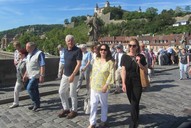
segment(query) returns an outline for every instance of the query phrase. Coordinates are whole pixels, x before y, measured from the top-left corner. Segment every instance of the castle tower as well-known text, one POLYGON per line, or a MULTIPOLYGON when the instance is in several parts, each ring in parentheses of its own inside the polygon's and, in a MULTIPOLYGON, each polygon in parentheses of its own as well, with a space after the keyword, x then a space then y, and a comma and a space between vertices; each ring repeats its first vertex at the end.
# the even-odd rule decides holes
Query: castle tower
POLYGON ((94 9, 94 13, 98 13, 99 9, 99 7, 97 3, 96 2, 96 7, 94 9))
POLYGON ((110 5, 109 1, 106 1, 105 6, 106 7, 110 7, 110 5))
POLYGON ((138 12, 142 12, 142 10, 140 6, 138 12))

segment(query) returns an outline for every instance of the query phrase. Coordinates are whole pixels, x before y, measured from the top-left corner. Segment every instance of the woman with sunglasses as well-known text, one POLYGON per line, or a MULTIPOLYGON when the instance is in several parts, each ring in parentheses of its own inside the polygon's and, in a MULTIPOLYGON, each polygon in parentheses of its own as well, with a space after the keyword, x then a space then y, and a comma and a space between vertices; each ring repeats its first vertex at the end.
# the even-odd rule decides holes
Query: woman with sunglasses
POLYGON ((147 71, 146 65, 147 65, 144 55, 140 54, 140 48, 139 43, 137 39, 131 39, 128 45, 129 52, 128 50, 127 55, 123 55, 121 61, 122 71, 121 75, 122 79, 122 89, 125 93, 126 92, 128 99, 130 103, 131 109, 131 117, 130 128, 136 128, 138 127, 139 109, 139 104, 142 92, 142 88, 140 79, 140 75, 139 68, 143 69, 146 73, 147 71))
POLYGON ((96 59, 94 60, 91 77, 90 78, 90 86, 91 90, 90 95, 90 104, 91 108, 90 112, 90 116, 89 120, 90 124, 88 127, 89 128, 95 128, 96 126, 96 117, 98 105, 99 101, 101 105, 101 121, 100 125, 101 127, 105 127, 106 125, 108 109, 108 91, 110 87, 110 85, 114 83, 114 64, 112 60, 112 56, 108 45, 106 44, 102 44, 98 47, 98 51, 96 59))

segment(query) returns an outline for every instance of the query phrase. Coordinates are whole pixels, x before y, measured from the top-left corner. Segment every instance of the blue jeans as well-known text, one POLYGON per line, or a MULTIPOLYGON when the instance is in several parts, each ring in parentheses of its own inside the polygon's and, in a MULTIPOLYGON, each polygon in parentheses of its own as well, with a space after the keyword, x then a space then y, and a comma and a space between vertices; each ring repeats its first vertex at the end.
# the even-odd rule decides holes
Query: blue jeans
POLYGON ((30 97, 34 104, 34 106, 39 107, 40 107, 40 98, 39 91, 38 87, 39 79, 33 78, 31 79, 30 80, 29 78, 28 83, 26 88, 28 92, 30 97))
POLYGON ((185 73, 186 77, 189 78, 188 72, 188 68, 187 64, 183 64, 181 63, 179 64, 180 74, 180 79, 184 78, 183 77, 183 73, 185 73))

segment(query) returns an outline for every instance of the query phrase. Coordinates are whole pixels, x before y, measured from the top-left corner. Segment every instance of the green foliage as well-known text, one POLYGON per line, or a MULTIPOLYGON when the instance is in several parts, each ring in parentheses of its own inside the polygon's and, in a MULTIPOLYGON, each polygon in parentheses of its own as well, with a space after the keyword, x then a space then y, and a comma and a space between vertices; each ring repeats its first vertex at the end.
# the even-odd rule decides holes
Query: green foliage
POLYGON ((34 29, 36 31, 33 33, 37 34, 41 34, 48 31, 52 30, 54 28, 59 28, 64 26, 60 24, 53 24, 51 25, 34 25, 20 26, 22 27, 12 29, 5 31, 0 32, 0 38, 1 38, 6 34, 14 35, 18 34, 22 34, 26 32, 27 31, 31 31, 31 33, 34 29))
POLYGON ((65 19, 64 22, 64 24, 69 24, 69 20, 67 19, 65 19))
POLYGON ((123 17, 124 20, 129 20, 138 19, 145 18, 145 13, 141 12, 134 11, 132 12, 124 12, 123 17))
POLYGON ((114 7, 106 7, 105 9, 104 7, 103 14, 106 14, 110 12, 111 14, 111 15, 110 19, 114 19, 117 20, 122 19, 124 11, 119 7, 120 8, 114 7))
MULTIPOLYGON (((99 37, 110 36, 135 36, 145 34, 167 34, 174 33, 176 34, 186 32, 191 32, 191 25, 187 25, 175 27, 171 26, 175 23, 175 16, 184 16, 187 14, 191 14, 189 11, 189 7, 185 8, 185 12, 181 7, 177 7, 175 10, 169 9, 171 10, 164 10, 159 14, 157 13, 158 9, 151 7, 147 8, 145 12, 141 12, 133 11, 131 12, 122 10, 120 6, 118 7, 109 7, 104 9, 103 13, 105 14, 109 12, 111 13, 111 19, 120 20, 124 20, 123 22, 115 24, 113 23, 109 24, 105 24, 99 17, 98 22, 99 37)), ((57 45, 61 44, 66 47, 65 41, 65 37, 68 33, 74 35, 76 44, 86 43, 89 38, 87 34, 89 29, 85 22, 87 20, 86 16, 71 17, 71 22, 74 22, 75 24, 74 28, 64 28, 62 24, 54 25, 39 25, 23 26, 16 29, 7 30, 7 31, 0 32, 0 39, 6 34, 14 35, 19 34, 18 39, 21 43, 24 48, 27 41, 32 41, 36 42, 38 48, 42 50, 47 53, 53 54, 54 55, 58 55, 57 45)), ((11 43, 6 50, 9 51, 13 51, 14 49, 11 43)), ((64 24, 69 24, 68 18, 64 20, 64 24)))
POLYGON ((85 16, 78 16, 76 17, 71 17, 71 22, 74 22, 75 24, 75 26, 77 26, 84 23, 85 21, 86 19, 87 21, 87 17, 85 16))
POLYGON ((12 42, 11 45, 10 43, 6 49, 6 51, 10 52, 14 52, 14 48, 12 42))
POLYGON ((191 6, 187 5, 185 8, 186 13, 187 12, 191 12, 191 6))
POLYGON ((145 14, 146 14, 146 18, 150 21, 152 21, 155 17, 156 16, 158 15, 157 10, 158 12, 158 9, 151 7, 149 8, 147 8, 145 14))

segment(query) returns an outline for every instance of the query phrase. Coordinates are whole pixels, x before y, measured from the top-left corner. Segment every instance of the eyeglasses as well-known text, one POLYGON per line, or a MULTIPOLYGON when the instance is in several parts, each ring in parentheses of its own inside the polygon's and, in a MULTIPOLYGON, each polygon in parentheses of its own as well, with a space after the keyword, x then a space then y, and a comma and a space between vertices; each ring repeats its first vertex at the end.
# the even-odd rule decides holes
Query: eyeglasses
POLYGON ((129 44, 129 48, 130 47, 136 48, 137 45, 133 45, 129 44))
POLYGON ((105 49, 100 49, 100 51, 108 51, 105 49))

